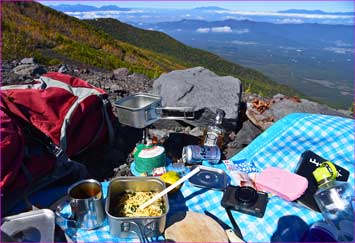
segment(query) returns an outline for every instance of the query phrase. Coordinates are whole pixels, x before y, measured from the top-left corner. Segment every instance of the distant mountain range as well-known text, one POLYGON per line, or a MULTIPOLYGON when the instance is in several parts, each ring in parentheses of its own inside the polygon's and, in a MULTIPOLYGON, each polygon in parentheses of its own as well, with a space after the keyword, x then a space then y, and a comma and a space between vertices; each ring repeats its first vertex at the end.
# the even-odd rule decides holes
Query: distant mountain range
POLYGON ((193 9, 193 10, 204 11, 219 10, 227 10, 227 9, 219 7, 213 6, 208 6, 204 7, 198 7, 193 9))
POLYGON ((49 5, 49 7, 50 7, 57 10, 57 11, 68 12, 80 12, 99 11, 129 11, 132 9, 126 8, 121 8, 115 5, 106 5, 99 7, 97 7, 89 5, 76 4, 72 5, 68 4, 61 4, 59 5, 49 5))
POLYGON ((94 20, 85 22, 56 11, 35 2, 6 2, 2 4, 3 13, 2 20, 2 45, 2 60, 20 59, 24 57, 33 56, 40 62, 49 65, 63 63, 81 65, 111 70, 121 67, 126 67, 131 71, 145 74, 151 78, 155 78, 164 72, 196 66, 204 66, 221 75, 232 75, 242 80, 244 86, 257 93, 261 92, 265 95, 272 95, 280 92, 289 95, 297 94, 295 91, 283 85, 278 84, 261 73, 249 68, 245 68, 237 64, 229 62, 218 56, 202 50, 189 47, 160 32, 143 30, 121 23, 114 19, 94 20))
POLYGON ((294 9, 290 9, 288 10, 278 11, 278 13, 287 13, 304 14, 308 14, 325 15, 350 15, 354 16, 354 12, 326 12, 319 10, 312 10, 294 9))
POLYGON ((99 8, 86 5, 75 5, 61 4, 59 5, 51 5, 49 6, 59 11, 66 12, 73 16, 81 19, 104 18, 116 18, 123 22, 136 24, 141 23, 154 23, 172 21, 178 21, 184 18, 189 19, 197 19, 209 21, 220 21, 229 18, 240 20, 247 20, 261 22, 267 22, 280 24, 289 23, 293 23, 297 24, 304 23, 335 24, 339 24, 354 25, 354 12, 337 12, 335 13, 325 12, 318 10, 305 10, 293 9, 276 12, 260 11, 262 12, 250 11, 244 11, 227 9, 216 6, 208 6, 189 9, 175 9, 171 8, 167 9, 149 8, 140 8, 139 6, 127 9, 113 5, 103 6, 99 8))
MULTIPOLYGON (((56 10, 66 12, 66 11, 71 12, 78 11, 76 12, 98 11, 128 11, 133 9, 131 8, 123 8, 119 7, 116 5, 104 5, 100 7, 96 7, 91 5, 75 4, 69 5, 71 4, 61 4, 57 5, 49 5, 49 7, 56 9, 56 10)), ((290 9, 288 10, 276 11, 279 13, 284 13, 307 14, 312 14, 333 15, 354 15, 354 12, 326 12, 319 10, 314 10, 294 9, 290 9)), ((199 7, 191 9, 191 10, 200 11, 214 11, 227 10, 229 9, 219 7, 217 6, 208 6, 204 7, 199 7)))

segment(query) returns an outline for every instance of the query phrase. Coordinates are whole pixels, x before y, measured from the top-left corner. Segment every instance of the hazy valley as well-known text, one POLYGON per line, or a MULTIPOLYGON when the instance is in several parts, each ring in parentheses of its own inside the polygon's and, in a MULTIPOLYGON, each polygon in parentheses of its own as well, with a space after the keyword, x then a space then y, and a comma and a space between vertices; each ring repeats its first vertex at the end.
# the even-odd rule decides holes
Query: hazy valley
POLYGON ((183 20, 176 22, 167 22, 145 25, 146 28, 159 29, 188 45, 205 49, 217 54, 229 60, 258 70, 280 83, 289 86, 314 99, 337 107, 348 108, 353 102, 354 59, 353 52, 354 47, 352 26, 338 25, 303 24, 276 24, 246 21, 227 20, 211 22, 191 20, 183 20))

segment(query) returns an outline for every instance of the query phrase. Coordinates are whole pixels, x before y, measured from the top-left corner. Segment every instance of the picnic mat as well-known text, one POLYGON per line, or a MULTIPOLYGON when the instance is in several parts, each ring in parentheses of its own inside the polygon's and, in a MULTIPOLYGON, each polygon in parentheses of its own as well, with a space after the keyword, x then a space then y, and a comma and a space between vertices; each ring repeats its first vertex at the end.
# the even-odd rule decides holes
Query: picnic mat
MULTIPOLYGON (((280 120, 260 135, 242 151, 231 158, 231 160, 238 161, 244 160, 254 164, 259 171, 271 166, 279 167, 293 172, 303 151, 310 150, 350 171, 348 182, 354 186, 354 120, 338 117, 322 115, 295 113, 287 116, 280 120)), ((270 242, 271 237, 277 228, 279 218, 283 216, 294 215, 299 217, 308 224, 323 220, 322 215, 295 202, 288 202, 273 195, 269 200, 263 219, 233 211, 233 215, 240 228, 245 240, 249 242, 270 242)), ((206 210, 215 215, 231 227, 226 211, 220 204, 223 192, 199 188, 192 185, 187 181, 183 185, 179 192, 169 197, 170 210, 168 216, 181 211, 192 211, 202 213, 206 210)), ((77 230, 76 235, 71 238, 78 242, 129 242, 138 240, 113 238, 109 233, 107 221, 104 226, 96 230, 86 231, 77 230)), ((64 220, 57 218, 57 223, 65 230, 66 224, 64 220)), ((108 182, 103 182, 103 191, 106 198, 108 182)), ((222 163, 214 166, 226 170, 226 166, 222 163)))

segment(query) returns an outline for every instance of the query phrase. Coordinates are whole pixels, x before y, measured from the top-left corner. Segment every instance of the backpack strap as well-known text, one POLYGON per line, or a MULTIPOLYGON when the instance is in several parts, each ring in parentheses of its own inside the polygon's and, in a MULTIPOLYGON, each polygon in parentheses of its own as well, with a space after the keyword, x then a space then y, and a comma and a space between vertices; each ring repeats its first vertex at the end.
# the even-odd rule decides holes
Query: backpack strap
POLYGON ((75 154, 77 155, 81 153, 86 150, 93 144, 96 142, 100 135, 105 123, 106 123, 108 131, 109 143, 109 144, 113 144, 114 138, 114 132, 113 125, 108 112, 110 102, 106 96, 107 95, 99 95, 99 96, 101 99, 103 105, 102 106, 102 115, 104 119, 100 125, 100 127, 97 131, 96 134, 89 144, 87 145, 78 152, 75 154))
POLYGON ((112 144, 114 140, 114 131, 113 127, 112 122, 109 116, 108 111, 110 103, 110 101, 106 98, 103 99, 103 104, 104 116, 107 124, 109 137, 109 143, 112 144))

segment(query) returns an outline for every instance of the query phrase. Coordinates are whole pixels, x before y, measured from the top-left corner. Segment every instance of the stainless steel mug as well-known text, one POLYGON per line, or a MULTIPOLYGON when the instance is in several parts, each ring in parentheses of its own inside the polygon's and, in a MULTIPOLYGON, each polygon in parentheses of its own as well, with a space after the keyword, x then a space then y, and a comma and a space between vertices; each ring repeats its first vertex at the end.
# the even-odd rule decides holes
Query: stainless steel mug
POLYGON ((57 215, 67 220, 68 227, 73 227, 77 229, 82 229, 89 230, 97 228, 103 225, 106 216, 104 208, 102 188, 101 183, 93 179, 86 179, 78 182, 74 184, 68 189, 67 193, 69 198, 68 201, 62 203, 58 206, 56 211, 57 215), (67 218, 61 214, 62 210, 69 204, 71 208, 71 217, 67 218))

